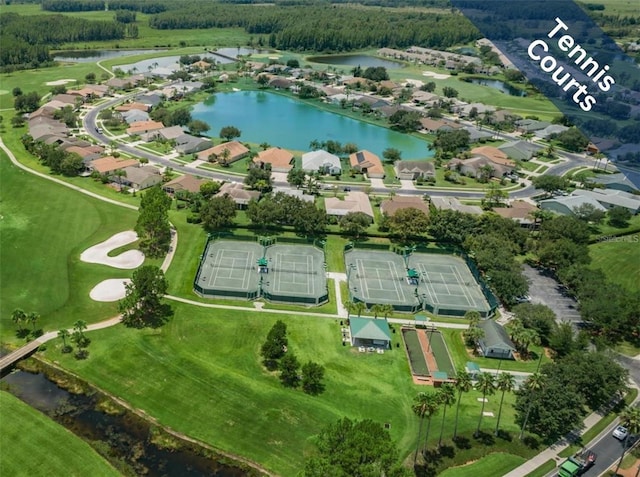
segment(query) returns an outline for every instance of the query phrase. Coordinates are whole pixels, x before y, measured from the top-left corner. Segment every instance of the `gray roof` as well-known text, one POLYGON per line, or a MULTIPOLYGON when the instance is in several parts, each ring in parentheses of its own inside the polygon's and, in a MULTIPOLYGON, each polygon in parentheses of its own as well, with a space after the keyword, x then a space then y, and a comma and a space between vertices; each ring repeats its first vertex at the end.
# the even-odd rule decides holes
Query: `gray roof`
POLYGON ((573 195, 571 196, 557 197, 539 201, 539 204, 542 209, 555 211, 559 213, 563 213, 554 208, 553 205, 556 204, 562 207, 566 207, 566 213, 573 213, 574 209, 584 204, 591 204, 596 210, 605 211, 607 210, 596 200, 590 197, 573 195))
POLYGON ((629 177, 623 173, 618 173, 614 174, 599 174, 592 178, 593 182, 607 186, 613 184, 619 184, 624 185, 631 189, 640 189, 640 183, 635 182, 629 177))
POLYGON ((507 154, 510 158, 518 160, 528 160, 539 150, 543 147, 525 141, 518 140, 509 142, 497 147, 502 151, 507 154))
POLYGON ((317 150, 306 153, 302 155, 302 168, 305 170, 317 170, 322 167, 326 167, 341 168, 341 163, 339 157, 324 150, 317 150))
POLYGON ((635 211, 640 210, 640 197, 623 191, 607 189, 601 189, 587 190, 577 189, 570 195, 580 197, 586 197, 594 199, 599 203, 614 206, 620 206, 635 211))
POLYGON ((397 172, 416 172, 428 173, 435 174, 435 169, 433 161, 413 160, 399 160, 401 161, 396 161, 395 165, 397 172))
POLYGON ((350 316, 350 330, 353 338, 370 340, 391 341, 391 335, 388 323, 386 319, 375 319, 355 317, 350 316))
POLYGON ((512 342, 504 328, 493 320, 484 320, 479 323, 479 327, 484 330, 485 336, 479 340, 483 348, 487 348, 509 350, 515 351, 516 349, 514 343, 512 342))

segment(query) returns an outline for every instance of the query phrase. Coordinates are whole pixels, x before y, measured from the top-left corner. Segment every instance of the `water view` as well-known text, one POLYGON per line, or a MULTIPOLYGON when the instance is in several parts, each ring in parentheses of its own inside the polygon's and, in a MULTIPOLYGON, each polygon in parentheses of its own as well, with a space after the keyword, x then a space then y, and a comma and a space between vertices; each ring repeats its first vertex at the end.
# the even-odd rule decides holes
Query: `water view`
POLYGON ((432 152, 427 149, 428 143, 415 137, 318 109, 295 99, 264 91, 243 91, 239 92, 216 94, 203 103, 197 104, 192 112, 192 117, 206 122, 211 126, 211 134, 216 136, 221 128, 228 125, 237 126, 242 132, 241 140, 256 143, 266 142, 272 145, 294 150, 308 151, 311 140, 325 141, 332 140, 345 144, 350 142, 357 144, 359 148, 367 149, 381 156, 386 148, 392 147, 402 151, 402 159, 418 159, 432 156, 432 152))
POLYGON ((480 78, 468 78, 463 81, 490 87, 498 90, 504 93, 512 96, 516 96, 521 97, 526 96, 526 92, 523 90, 514 87, 504 82, 499 80, 495 80, 480 78))
MULTIPOLYGON (((129 71, 144 72, 151 69, 162 68, 173 70, 179 69, 179 55, 174 55, 143 60, 135 63, 120 65, 113 68, 119 68, 126 72, 129 71)), ((211 52, 195 53, 206 61, 222 64, 234 63, 236 57, 242 55, 247 55, 265 52, 269 50, 262 50, 241 47, 237 48, 221 48, 215 51, 221 55, 211 52)))
POLYGON ((112 58, 159 52, 168 51, 164 49, 141 49, 137 50, 74 50, 62 51, 54 55, 54 61, 61 61, 83 63, 92 63, 98 61, 112 58))
POLYGON ((360 65, 362 68, 373 67, 384 67, 388 69, 398 69, 404 66, 402 63, 366 55, 328 55, 326 56, 315 56, 307 58, 309 62, 334 65, 354 66, 353 67, 360 65))

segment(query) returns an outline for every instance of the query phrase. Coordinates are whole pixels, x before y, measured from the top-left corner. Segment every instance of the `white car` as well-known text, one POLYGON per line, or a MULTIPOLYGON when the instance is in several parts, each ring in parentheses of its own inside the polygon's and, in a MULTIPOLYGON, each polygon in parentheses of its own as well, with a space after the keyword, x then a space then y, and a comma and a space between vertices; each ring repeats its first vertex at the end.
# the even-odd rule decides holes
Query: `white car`
POLYGON ((614 438, 615 438, 622 441, 626 439, 628 434, 628 430, 626 427, 622 426, 617 426, 614 430, 612 434, 614 438))
POLYGON ((515 299, 518 304, 528 303, 531 301, 531 297, 528 295, 523 295, 525 296, 520 296, 515 299))

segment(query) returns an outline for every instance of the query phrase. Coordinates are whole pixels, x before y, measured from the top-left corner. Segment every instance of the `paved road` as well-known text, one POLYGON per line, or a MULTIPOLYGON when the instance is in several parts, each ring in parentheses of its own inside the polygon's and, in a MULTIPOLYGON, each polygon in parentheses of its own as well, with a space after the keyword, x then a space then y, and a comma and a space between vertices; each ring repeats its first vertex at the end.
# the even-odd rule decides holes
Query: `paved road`
POLYGON ((578 305, 575 299, 564 295, 561 291, 560 284, 552 277, 544 275, 541 271, 526 264, 524 266, 524 274, 528 281, 530 286, 529 291, 531 298, 531 303, 538 304, 544 304, 553 310, 557 317, 557 321, 569 321, 575 328, 583 321, 577 309, 578 305))

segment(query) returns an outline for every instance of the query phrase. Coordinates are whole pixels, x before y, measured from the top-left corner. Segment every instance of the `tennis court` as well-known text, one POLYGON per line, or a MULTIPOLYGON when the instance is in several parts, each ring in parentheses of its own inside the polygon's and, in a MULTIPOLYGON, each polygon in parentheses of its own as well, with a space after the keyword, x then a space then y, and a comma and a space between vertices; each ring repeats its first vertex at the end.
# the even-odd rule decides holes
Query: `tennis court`
POLYGON ((408 260, 408 266, 416 270, 420 277, 418 292, 423 299, 426 308, 435 314, 461 316, 468 310, 475 310, 485 316, 490 312, 491 308, 484 295, 480 286, 473 276, 466 263, 460 258, 452 255, 413 253, 408 260))
POLYGON ((424 354, 415 329, 402 328, 402 333, 407 353, 412 374, 418 376, 430 376, 430 372, 425 359, 424 354))
POLYGON ((421 306, 415 292, 415 286, 409 285, 406 279, 406 271, 402 257, 391 252, 366 251, 353 249, 345 253, 345 259, 348 281, 351 297, 356 300, 363 302, 369 307, 375 304, 391 304, 397 309, 403 311, 417 311, 421 306))
POLYGON ((256 243, 225 240, 209 242, 202 257, 201 264, 196 277, 194 286, 197 291, 205 296, 255 298, 259 292, 259 276, 257 272, 256 263, 263 253, 263 247, 256 243))
POLYGON ((269 272, 263 275, 262 287, 265 298, 275 301, 309 304, 319 304, 328 300, 328 294, 326 280, 324 252, 313 246, 299 245, 276 245, 267 246, 265 255, 269 265, 269 272))
POLYGON ((456 371, 444 339, 441 333, 437 331, 429 331, 427 334, 431 349, 437 363, 438 371, 442 371, 446 372, 449 378, 456 376, 456 371))

